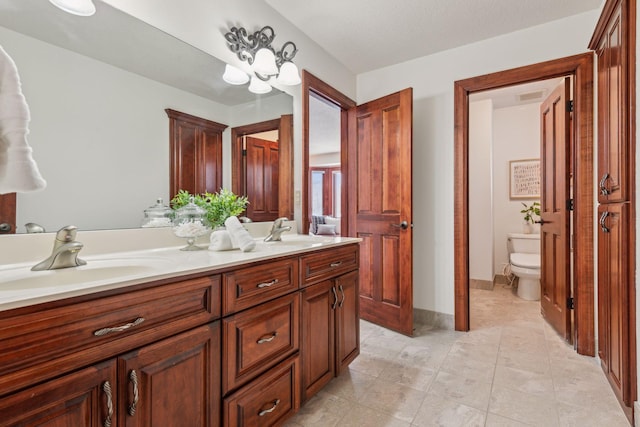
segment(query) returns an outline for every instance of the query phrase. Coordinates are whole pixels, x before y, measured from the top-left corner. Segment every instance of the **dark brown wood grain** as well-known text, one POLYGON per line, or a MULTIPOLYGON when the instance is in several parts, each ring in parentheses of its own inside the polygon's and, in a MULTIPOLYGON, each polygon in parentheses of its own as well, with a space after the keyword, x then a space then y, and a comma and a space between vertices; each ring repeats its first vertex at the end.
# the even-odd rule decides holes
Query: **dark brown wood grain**
POLYGON ((8 224, 10 227, 10 229, 6 231, 0 231, 0 234, 12 234, 16 233, 16 193, 10 193, 8 194, 0 195, 0 224, 8 224))

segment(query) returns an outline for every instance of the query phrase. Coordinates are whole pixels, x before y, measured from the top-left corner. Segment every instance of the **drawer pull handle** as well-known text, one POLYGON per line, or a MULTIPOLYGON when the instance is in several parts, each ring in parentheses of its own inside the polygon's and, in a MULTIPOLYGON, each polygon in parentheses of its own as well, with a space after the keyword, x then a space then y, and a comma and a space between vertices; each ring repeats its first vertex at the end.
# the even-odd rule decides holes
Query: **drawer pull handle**
POLYGON ((128 408, 128 412, 130 416, 134 416, 136 412, 139 399, 138 378, 135 370, 131 370, 129 377, 130 381, 133 386, 133 400, 128 408))
POLYGON ((331 289, 333 293, 334 297, 334 301, 331 308, 335 310, 338 303, 338 296, 335 287, 332 287, 331 289))
POLYGON ((342 285, 339 285, 339 289, 342 295, 342 299, 340 301, 338 306, 341 307, 342 307, 345 300, 345 295, 344 290, 342 285))
POLYGON ((139 317, 132 322, 121 326, 104 328, 94 331, 94 336, 102 336, 111 333, 124 331, 135 326, 139 325, 145 321, 145 318, 139 317))
POLYGON ((277 399, 272 403, 272 407, 268 409, 262 410, 258 413, 258 416, 262 417, 263 416, 274 411, 280 402, 280 399, 277 399))
POLYGON ((342 261, 337 261, 339 262, 334 262, 330 264, 330 268, 331 267, 333 268, 338 267, 342 265, 342 261))
POLYGON ((273 280, 269 282, 259 283, 257 286, 257 288, 266 288, 276 284, 279 282, 278 279, 273 279, 273 280))
POLYGON ((610 190, 606 188, 606 182, 609 177, 609 173, 605 173, 601 179, 599 183, 600 190, 600 194, 603 195, 607 195, 611 194, 610 190))
POLYGON ((102 388, 106 396, 107 400, 107 416, 103 423, 103 427, 112 427, 113 407, 113 402, 112 391, 111 386, 109 381, 104 381, 102 388))
POLYGON ((273 332, 271 335, 262 337, 257 341, 257 344, 261 344, 273 341, 276 337, 277 336, 277 332, 273 332))

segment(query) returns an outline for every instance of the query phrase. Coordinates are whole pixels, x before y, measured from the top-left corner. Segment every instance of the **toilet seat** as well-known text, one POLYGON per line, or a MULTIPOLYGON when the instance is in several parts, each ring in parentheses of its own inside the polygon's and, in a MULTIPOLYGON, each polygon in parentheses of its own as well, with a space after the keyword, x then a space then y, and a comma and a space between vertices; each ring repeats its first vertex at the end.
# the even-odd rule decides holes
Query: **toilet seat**
POLYGON ((516 266, 529 269, 540 269, 540 254, 518 253, 511 253, 510 256, 510 261, 513 266, 516 266))

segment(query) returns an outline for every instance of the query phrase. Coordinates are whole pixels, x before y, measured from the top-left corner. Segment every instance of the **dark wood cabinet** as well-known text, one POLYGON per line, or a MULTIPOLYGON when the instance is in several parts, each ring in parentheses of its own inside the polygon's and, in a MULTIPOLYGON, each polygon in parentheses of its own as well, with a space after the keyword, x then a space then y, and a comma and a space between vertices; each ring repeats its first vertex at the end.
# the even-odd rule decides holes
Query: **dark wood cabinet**
POLYGON ((173 198, 179 190, 186 190, 192 193, 217 192, 222 186, 222 133, 227 126, 222 124, 173 110, 167 108, 166 112, 170 120, 170 197, 173 198))
MULTIPOLYGON (((358 272, 356 270, 306 286, 302 292, 302 364, 303 368, 302 381, 303 402, 307 400, 325 386, 334 376, 338 376, 359 355, 359 317, 358 272)), ((328 260, 330 264, 340 264, 336 268, 348 265, 354 255, 352 247, 350 251, 342 251, 342 258, 328 260)), ((306 259, 301 260, 303 265, 314 265, 318 260, 316 255, 311 255, 306 259)), ((323 279, 327 274, 318 274, 323 279)), ((357 260, 357 246, 354 252, 357 260)), ((326 260, 328 254, 323 254, 326 260)))
POLYGON ((220 326, 218 321, 209 325, 202 326, 118 357, 119 422, 121 426, 136 427, 150 427, 162 425, 173 426, 220 426, 220 326))
POLYGON ((30 426, 55 427, 61 426, 88 427, 103 427, 109 425, 116 427, 115 409, 118 404, 117 395, 117 386, 116 363, 114 359, 110 361, 96 365, 24 390, 4 398, 0 398, 0 425, 7 427, 30 426))
POLYGON ((602 367, 614 391, 631 419, 631 407, 636 399, 636 369, 635 284, 633 275, 635 271, 635 120, 635 21, 636 9, 635 0, 607 0, 589 46, 597 54, 598 140, 598 199, 599 203, 598 260, 598 353, 602 367))

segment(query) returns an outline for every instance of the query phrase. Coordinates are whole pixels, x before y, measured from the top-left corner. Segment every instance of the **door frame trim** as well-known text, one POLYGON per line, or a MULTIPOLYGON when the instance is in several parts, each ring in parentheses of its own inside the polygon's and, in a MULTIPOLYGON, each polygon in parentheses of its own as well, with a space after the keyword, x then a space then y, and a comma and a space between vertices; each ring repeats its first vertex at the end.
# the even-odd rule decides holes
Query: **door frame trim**
POLYGON ((573 274, 575 313, 575 346, 579 354, 595 356, 594 255, 594 205, 593 172, 594 168, 593 133, 593 112, 594 62, 593 51, 572 56, 456 81, 454 87, 454 279, 455 330, 468 331, 470 326, 469 307, 469 180, 468 172, 469 158, 469 94, 539 80, 572 75, 574 99, 574 171, 573 194, 574 201, 573 240, 574 265, 573 274))
POLYGON ((341 163, 342 185, 341 210, 342 214, 341 231, 341 236, 347 236, 348 230, 348 191, 349 187, 348 164, 348 148, 350 142, 348 120, 348 111, 356 107, 357 103, 306 70, 302 70, 302 128, 303 132, 302 155, 302 185, 301 226, 303 235, 309 232, 310 219, 309 198, 310 192, 309 165, 309 96, 314 95, 338 106, 341 110, 341 163))

